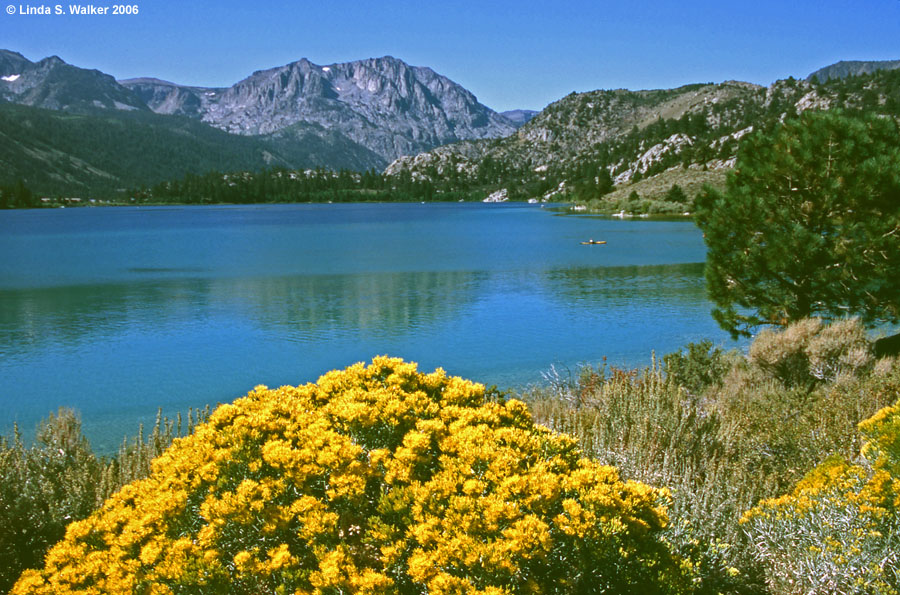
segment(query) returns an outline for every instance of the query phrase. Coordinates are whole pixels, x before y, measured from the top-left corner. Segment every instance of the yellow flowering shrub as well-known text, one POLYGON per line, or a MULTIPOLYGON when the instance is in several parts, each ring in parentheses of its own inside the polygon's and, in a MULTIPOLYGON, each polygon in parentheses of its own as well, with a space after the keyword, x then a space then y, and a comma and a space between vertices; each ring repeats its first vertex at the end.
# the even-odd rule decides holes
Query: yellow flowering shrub
POLYGON ((93 515, 68 527, 65 538, 49 552, 43 569, 26 571, 12 590, 13 594, 118 593, 407 593, 456 594, 681 592, 691 586, 690 565, 672 554, 664 538, 668 492, 620 479, 615 469, 582 458, 573 441, 535 424, 523 402, 486 402, 483 386, 437 372, 424 375, 411 363, 379 356, 371 362, 327 373, 315 384, 275 389, 260 387, 232 404, 220 406, 192 435, 178 440, 154 462, 151 476, 126 486, 93 515))
POLYGON ((863 440, 861 464, 854 465, 837 456, 830 457, 806 476, 791 494, 761 502, 758 506, 746 512, 741 520, 757 549, 757 557, 771 568, 770 576, 776 592, 859 593, 900 594, 900 401, 858 424, 863 440))

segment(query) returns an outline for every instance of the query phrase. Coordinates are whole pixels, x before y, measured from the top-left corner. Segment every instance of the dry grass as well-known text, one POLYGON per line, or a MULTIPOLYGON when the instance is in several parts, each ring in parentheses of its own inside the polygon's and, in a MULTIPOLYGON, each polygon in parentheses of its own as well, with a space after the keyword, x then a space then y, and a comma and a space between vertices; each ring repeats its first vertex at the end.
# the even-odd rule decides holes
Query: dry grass
POLYGON ((691 199, 702 190, 704 185, 709 185, 715 188, 724 189, 726 177, 729 170, 724 169, 716 170, 707 170, 677 167, 660 173, 656 175, 622 187, 618 187, 603 199, 615 200, 627 197, 634 190, 643 198, 660 199, 676 184, 680 186, 691 199))
POLYGON ((640 181, 617 186, 615 190, 601 198, 589 201, 586 205, 590 211, 606 213, 617 212, 626 203, 633 192, 637 193, 641 199, 656 202, 662 201, 669 190, 677 183, 691 200, 707 185, 717 189, 724 189, 728 170, 724 169, 705 171, 701 169, 676 167, 640 181))

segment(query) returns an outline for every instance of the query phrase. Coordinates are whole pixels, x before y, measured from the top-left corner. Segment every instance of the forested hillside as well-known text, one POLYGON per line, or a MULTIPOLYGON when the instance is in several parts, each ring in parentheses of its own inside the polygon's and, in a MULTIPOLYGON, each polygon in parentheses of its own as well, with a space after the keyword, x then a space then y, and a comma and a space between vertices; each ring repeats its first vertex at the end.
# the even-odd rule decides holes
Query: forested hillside
POLYGON ((277 166, 293 168, 317 167, 326 163, 354 169, 365 169, 372 160, 359 146, 349 141, 342 143, 338 134, 329 142, 299 126, 267 137, 251 137, 232 135, 188 118, 157 115, 149 112, 95 111, 83 115, 4 103, 0 104, 0 185, 11 185, 20 180, 37 194, 49 195, 110 197, 130 187, 153 184, 190 173, 201 174, 212 170, 231 171, 277 166))
MULTIPOLYGON (((672 90, 638 91, 615 90, 574 93, 547 107, 512 136, 505 139, 451 144, 417 156, 398 159, 385 170, 389 177, 409 176, 414 180, 430 180, 442 188, 482 188, 486 193, 505 188, 511 199, 562 199, 580 201, 595 200, 617 189, 606 203, 595 203, 595 207, 619 211, 621 199, 638 187, 634 183, 663 174, 684 184, 724 181, 724 176, 707 173, 731 169, 740 138, 753 131, 779 125, 784 120, 808 109, 841 109, 848 113, 869 112, 900 116, 900 70, 883 70, 868 74, 829 80, 823 83, 785 79, 766 88, 739 82, 687 86, 672 90)), ((662 199, 673 184, 661 182, 645 198, 662 199)), ((685 205, 662 205, 671 212, 683 212, 685 205)))

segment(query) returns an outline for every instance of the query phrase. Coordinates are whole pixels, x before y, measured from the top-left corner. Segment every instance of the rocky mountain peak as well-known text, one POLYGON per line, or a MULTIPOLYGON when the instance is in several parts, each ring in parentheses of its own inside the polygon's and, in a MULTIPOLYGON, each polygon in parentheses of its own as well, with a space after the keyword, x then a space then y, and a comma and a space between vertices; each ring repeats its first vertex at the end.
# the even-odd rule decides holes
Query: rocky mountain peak
POLYGON ((67 65, 68 64, 58 56, 55 55, 44 58, 37 63, 38 66, 46 68, 50 68, 67 65))
MULTIPOLYGON (((344 63, 318 65, 305 58, 279 67, 257 71, 228 89, 213 89, 157 83, 144 79, 122 81, 123 85, 133 90, 156 112, 191 116, 232 133, 247 135, 270 134, 286 130, 299 123, 314 125, 323 131, 336 131, 382 157, 385 163, 401 155, 413 154, 444 144, 461 140, 506 136, 516 129, 510 122, 478 102, 474 95, 459 85, 426 67, 411 66, 392 55, 344 63)), ((306 133, 316 128, 305 127, 306 133)))
POLYGON ((305 58, 274 68, 259 70, 228 88, 188 86, 148 77, 117 81, 100 71, 83 69, 67 64, 59 56, 51 56, 34 63, 14 51, 0 50, 0 100, 48 109, 85 112, 97 109, 151 110, 159 114, 188 116, 230 133, 248 136, 278 135, 281 140, 350 148, 372 166, 382 167, 398 156, 416 153, 461 140, 496 138, 514 133, 515 125, 478 102, 474 95, 456 83, 426 67, 412 66, 391 55, 320 66, 305 58))
POLYGON ((4 50, 0 50, 0 76, 9 76, 21 73, 31 62, 25 58, 21 53, 4 50))
POLYGON ((0 99, 15 103, 48 109, 83 112, 95 109, 148 110, 147 106, 134 93, 117 83, 114 78, 97 70, 88 70, 69 65, 57 56, 51 56, 34 63, 15 52, 0 51, 0 99))

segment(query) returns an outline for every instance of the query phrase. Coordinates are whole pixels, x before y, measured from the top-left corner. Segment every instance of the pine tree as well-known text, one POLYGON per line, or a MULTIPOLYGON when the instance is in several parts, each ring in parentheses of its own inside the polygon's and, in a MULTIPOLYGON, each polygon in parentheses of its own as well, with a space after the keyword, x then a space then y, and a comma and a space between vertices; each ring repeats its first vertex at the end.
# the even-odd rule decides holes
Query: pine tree
POLYGON ((12 190, 12 205, 21 208, 27 208, 35 206, 37 202, 36 198, 32 193, 30 189, 26 187, 24 182, 20 177, 16 182, 12 190))
POLYGON ((677 184, 673 184, 673 185, 665 195, 665 201, 672 202, 681 204, 685 204, 689 203, 689 198, 681 187, 677 184))
POLYGON ((696 201, 696 217, 708 247, 706 277, 710 297, 716 305, 713 314, 720 325, 734 335, 749 334, 750 329, 761 324, 783 325, 808 316, 831 318, 859 315, 865 323, 900 320, 900 130, 893 119, 870 116, 855 119, 835 112, 807 112, 770 132, 757 132, 743 139, 735 172, 729 178, 724 194, 708 188, 696 201))

